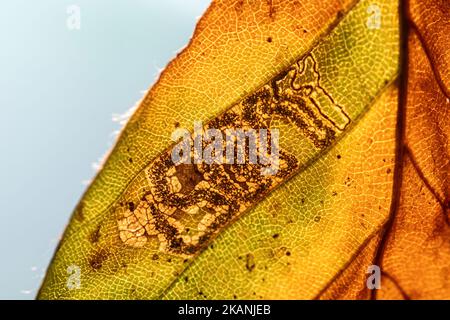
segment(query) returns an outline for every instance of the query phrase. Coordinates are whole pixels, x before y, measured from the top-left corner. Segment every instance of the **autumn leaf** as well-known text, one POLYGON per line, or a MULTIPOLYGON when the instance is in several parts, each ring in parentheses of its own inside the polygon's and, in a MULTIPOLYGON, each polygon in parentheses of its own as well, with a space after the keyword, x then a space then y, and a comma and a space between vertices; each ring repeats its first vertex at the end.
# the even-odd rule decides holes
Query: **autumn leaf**
MULTIPOLYGON (((237 299, 450 298, 450 250, 448 216, 448 141, 449 35, 449 3, 436 1, 403 3, 391 0, 377 1, 242 1, 225 0, 213 2, 198 24, 189 45, 168 65, 129 121, 103 167, 77 206, 49 268, 38 298, 45 299, 237 299), (269 129, 268 142, 279 134, 279 159, 275 171, 265 163, 251 163, 247 157, 241 164, 179 164, 172 161, 180 144, 176 138, 196 138, 195 133, 217 128, 220 134, 236 128, 269 129), (370 291, 366 284, 368 266, 380 266, 382 274, 382 289, 370 291)), ((193 150, 187 159, 196 158, 193 150)))
POLYGON ((360 251, 318 297, 322 298, 359 299, 363 298, 398 299, 450 299, 450 253, 449 194, 449 113, 450 55, 448 50, 450 23, 450 3, 446 1, 410 1, 404 8, 405 26, 404 76, 397 123, 398 141, 395 184, 389 219, 375 236, 361 247, 360 251), (368 291, 361 276, 364 268, 373 263, 381 265, 383 290, 368 291))

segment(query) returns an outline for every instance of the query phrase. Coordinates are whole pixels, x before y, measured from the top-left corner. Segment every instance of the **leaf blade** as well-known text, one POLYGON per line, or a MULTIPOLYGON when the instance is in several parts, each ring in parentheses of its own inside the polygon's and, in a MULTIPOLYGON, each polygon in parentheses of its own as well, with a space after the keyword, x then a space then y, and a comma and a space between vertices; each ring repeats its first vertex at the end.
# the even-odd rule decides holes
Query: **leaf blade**
MULTIPOLYGON (((107 165, 83 200, 84 220, 78 222, 89 226, 87 227, 76 227, 73 220, 62 243, 67 246, 59 251, 54 267, 50 272, 40 296, 46 298, 56 294, 60 297, 71 298, 77 297, 82 298, 96 297, 107 298, 122 297, 129 298, 134 297, 147 298, 158 297, 178 274, 183 268, 184 260, 178 257, 172 258, 164 256, 164 262, 158 256, 158 263, 149 252, 137 252, 130 250, 122 250, 111 253, 108 248, 113 247, 110 242, 103 242, 105 237, 111 239, 118 236, 115 232, 115 220, 108 217, 108 211, 98 214, 111 200, 111 196, 105 196, 105 190, 111 189, 105 181, 105 176, 109 176, 109 180, 115 182, 113 171, 128 177, 132 175, 126 163, 128 159, 127 139, 131 139, 136 145, 145 145, 144 140, 149 137, 158 137, 158 146, 152 147, 152 151, 136 157, 143 159, 140 165, 156 154, 157 150, 161 150, 162 146, 169 144, 168 128, 165 124, 156 122, 155 128, 164 128, 167 132, 162 135, 152 132, 142 137, 134 136, 132 132, 144 132, 151 129, 140 123, 139 119, 144 118, 148 122, 154 120, 151 116, 151 112, 155 112, 154 106, 144 101, 141 107, 130 121, 109 161, 107 165), (87 274, 89 280, 86 289, 81 292, 70 292, 64 289, 65 270, 64 266, 73 260, 83 266, 83 274, 87 274), (99 233, 102 244, 87 242, 95 233, 99 233), (131 273, 131 277, 127 277, 122 269, 126 263, 126 272, 131 273), (106 275, 99 274, 95 269, 107 270, 106 275), (119 281, 110 277, 116 273, 120 273, 119 281), (124 292, 113 292, 116 286, 122 288, 124 292), (75 253, 83 242, 83 251, 75 253), (144 282, 144 275, 152 280, 144 282), (109 265, 107 261, 116 261, 117 263, 109 265), (168 275, 165 279, 160 274, 168 275)), ((356 95, 354 99, 355 104, 345 101, 353 110, 351 115, 355 120, 368 104, 376 97, 386 81, 392 80, 396 73, 395 50, 396 41, 395 24, 396 18, 393 9, 386 10, 389 23, 392 24, 388 37, 389 41, 388 53, 395 53, 389 56, 392 60, 385 65, 376 65, 378 69, 387 72, 388 76, 382 73, 377 75, 375 89, 372 93, 367 96, 356 95)), ((359 70, 358 76, 345 78, 337 74, 334 81, 330 81, 327 85, 333 95, 339 96, 339 89, 345 88, 345 80, 351 79, 355 82, 365 70, 359 70)), ((196 96, 197 89, 183 86, 171 85, 170 88, 177 88, 182 96, 196 96), (184 94, 186 91, 193 90, 188 94, 184 94)), ((154 103, 153 99, 167 102, 163 93, 148 96, 150 101, 154 103)), ((365 6, 359 12, 358 24, 365 23, 365 6)), ((321 74, 336 73, 329 62, 330 71, 324 70, 321 74)), ((366 51, 358 54, 356 45, 354 54, 361 59, 366 51)), ((296 149, 296 143, 291 143, 290 147, 298 154, 300 150, 296 149)), ((168 88, 160 82, 159 87, 162 92, 168 88)), ((143 151, 138 150, 132 155, 133 159, 143 151)), ((340 40, 345 47, 347 40, 346 36, 340 40)), ((355 26, 350 26, 348 31, 351 36, 355 26)), ((180 105, 178 99, 168 105, 180 105)), ((123 185, 122 181, 127 179, 122 177, 116 185, 123 185)), ((327 50, 323 50, 322 56, 325 61, 327 50)), ((164 107, 176 113, 175 108, 164 107)), ((311 155, 303 160, 306 164, 311 155)), ((286 56, 282 61, 291 61, 286 56)), ((345 100, 346 96, 341 94, 341 99, 345 100)), ((131 171, 138 171, 135 166, 131 171)), ((165 121, 167 113, 163 112, 165 121)), ((204 101, 216 100, 208 98, 204 101)), ((198 116, 194 113, 193 120, 198 116)), ((134 188, 129 184, 128 189, 134 188)), ((374 52, 380 54, 379 49, 374 52)), ((110 194, 117 194, 116 190, 110 194)), ((272 70, 267 74, 273 74, 272 70)), ((240 79, 245 78, 241 74, 240 79)), ((176 73, 172 71, 175 78, 176 73)), ((180 121, 182 125, 187 124, 180 121)))

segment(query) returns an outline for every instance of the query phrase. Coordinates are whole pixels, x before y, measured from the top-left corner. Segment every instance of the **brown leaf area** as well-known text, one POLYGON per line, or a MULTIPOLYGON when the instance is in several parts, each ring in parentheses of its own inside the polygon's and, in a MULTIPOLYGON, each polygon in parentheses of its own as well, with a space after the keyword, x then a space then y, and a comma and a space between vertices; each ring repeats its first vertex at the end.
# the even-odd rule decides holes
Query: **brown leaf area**
POLYGON ((449 181, 450 165, 449 148, 450 120, 449 107, 450 54, 448 46, 450 42, 450 1, 427 1, 413 0, 405 5, 405 44, 407 48, 404 53, 403 93, 400 97, 397 156, 393 199, 390 216, 382 230, 361 246, 359 252, 349 263, 317 297, 319 299, 450 299, 450 256, 449 181), (367 276, 364 276, 368 265, 379 265, 381 269, 381 290, 368 290, 366 284, 367 276))

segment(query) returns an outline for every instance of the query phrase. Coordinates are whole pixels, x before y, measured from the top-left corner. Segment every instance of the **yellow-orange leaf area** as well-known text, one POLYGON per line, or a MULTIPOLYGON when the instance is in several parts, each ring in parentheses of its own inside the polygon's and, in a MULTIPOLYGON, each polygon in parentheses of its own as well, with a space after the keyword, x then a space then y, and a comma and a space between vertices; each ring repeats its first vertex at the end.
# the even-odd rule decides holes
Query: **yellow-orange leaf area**
POLYGON ((390 217, 384 228, 362 247, 361 251, 323 292, 319 297, 327 299, 450 299, 450 276, 449 169, 450 99, 449 93, 450 77, 450 52, 448 48, 450 41, 450 1, 411 1, 403 8, 405 16, 405 39, 404 70, 405 74, 401 124, 404 130, 401 134, 398 153, 398 181, 395 192, 398 199, 392 205, 390 217), (366 278, 362 274, 367 265, 374 263, 380 264, 382 272, 382 290, 368 291, 364 283, 366 278))
MULTIPOLYGON (((38 298, 45 299, 230 299, 449 298, 449 294, 448 163, 448 96, 449 56, 445 43, 449 43, 448 2, 412 3, 402 8, 397 1, 224 1, 213 2, 199 22, 191 42, 166 68, 127 124, 104 166, 80 201, 49 268, 38 298), (178 131, 195 141, 195 125, 201 122, 200 132, 215 128, 220 135, 233 130, 267 129, 269 134, 258 142, 257 159, 268 159, 260 144, 270 144, 276 132, 279 148, 279 159, 275 171, 270 171, 270 162, 252 162, 248 155, 233 164, 221 162, 210 164, 205 162, 180 164, 173 161, 172 154, 180 145, 171 140, 178 131), (382 273, 381 289, 373 291, 366 289, 367 269, 372 264, 380 265, 382 273), (400 29, 407 35, 407 49, 400 49, 400 29), (399 28, 407 17, 408 28, 399 28), (426 14, 434 6, 434 17, 426 14)), ((188 160, 196 158, 195 148, 189 145, 188 160)), ((200 144, 207 150, 212 141, 207 139, 200 144)), ((219 143, 228 152, 228 143, 224 140, 219 143)))

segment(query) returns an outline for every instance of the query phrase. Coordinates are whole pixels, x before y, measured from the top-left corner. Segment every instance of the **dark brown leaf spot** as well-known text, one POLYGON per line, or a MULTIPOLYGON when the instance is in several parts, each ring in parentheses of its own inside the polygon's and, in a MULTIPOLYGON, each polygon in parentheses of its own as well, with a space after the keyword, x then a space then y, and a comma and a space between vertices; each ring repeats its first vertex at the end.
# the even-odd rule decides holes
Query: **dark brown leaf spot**
POLYGON ((89 237, 89 241, 92 243, 97 243, 99 241, 100 235, 100 230, 101 226, 99 224, 96 229, 91 233, 89 237))
POLYGON ((108 257, 109 253, 106 250, 102 249, 100 250, 95 252, 89 259, 89 263, 91 267, 94 271, 96 271, 101 268, 108 257))
POLYGON ((246 268, 249 272, 253 271, 256 265, 255 266, 254 255, 250 253, 246 255, 246 268))

